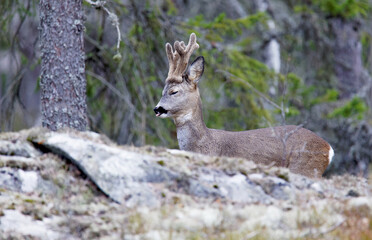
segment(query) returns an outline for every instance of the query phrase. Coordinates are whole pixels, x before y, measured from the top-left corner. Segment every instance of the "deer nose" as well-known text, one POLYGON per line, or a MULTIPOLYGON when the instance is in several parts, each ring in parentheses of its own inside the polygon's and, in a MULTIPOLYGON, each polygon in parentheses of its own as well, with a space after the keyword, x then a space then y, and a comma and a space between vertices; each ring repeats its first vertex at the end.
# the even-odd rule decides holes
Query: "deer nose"
POLYGON ((153 109, 156 115, 158 112, 159 107, 156 107, 153 109))
POLYGON ((157 117, 158 116, 159 116, 164 113, 166 114, 168 111, 164 109, 164 108, 160 106, 159 108, 158 106, 153 109, 157 117))

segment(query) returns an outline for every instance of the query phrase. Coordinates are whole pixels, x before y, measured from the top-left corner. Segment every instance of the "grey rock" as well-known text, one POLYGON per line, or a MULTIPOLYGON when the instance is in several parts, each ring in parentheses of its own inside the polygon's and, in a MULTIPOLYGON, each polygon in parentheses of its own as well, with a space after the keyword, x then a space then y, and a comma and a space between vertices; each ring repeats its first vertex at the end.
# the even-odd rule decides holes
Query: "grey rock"
POLYGON ((283 200, 287 200, 294 196, 294 187, 288 182, 283 179, 276 177, 269 176, 265 176, 262 174, 253 174, 248 177, 253 181, 260 186, 261 186, 265 193, 271 196, 276 199, 283 200))
MULTIPOLYGON (((149 153, 139 153, 115 146, 110 146, 66 133, 50 133, 39 135, 34 144, 40 142, 42 146, 53 152, 69 159, 75 164, 106 194, 115 201, 119 203, 124 203, 128 206, 144 205, 151 206, 160 206, 161 192, 153 188, 153 183, 162 183, 174 192, 182 192, 199 198, 219 198, 238 203, 260 203, 268 204, 272 202, 272 198, 281 199, 288 199, 291 187, 289 183, 277 177, 266 178, 264 184, 258 184, 239 172, 227 173, 217 169, 202 167, 196 167, 191 174, 178 169, 170 169, 159 164, 164 159, 149 153)), ((189 156, 180 154, 180 160, 187 164, 189 156)))
POLYGON ((57 239, 61 239, 63 235, 57 231, 50 229, 49 223, 52 219, 47 219, 43 221, 36 221, 30 216, 26 216, 19 212, 15 210, 4 210, 3 212, 4 216, 0 220, 1 229, 6 233, 9 232, 15 232, 20 233, 26 236, 30 236, 35 237, 39 239, 51 239, 49 240, 57 239))
POLYGON ((254 182, 250 181, 246 176, 240 173, 237 173, 232 176, 220 171, 212 170, 207 171, 203 171, 203 174, 200 174, 199 181, 214 187, 217 193, 216 195, 230 200, 234 202, 241 203, 252 203, 261 202, 267 204, 271 202, 271 197, 266 194, 261 187, 257 186, 254 182))
POLYGON ((16 156, 8 156, 0 155, 0 167, 13 167, 25 169, 38 169, 42 166, 40 166, 40 162, 33 158, 28 157, 16 156))
POLYGON ((21 191, 22 186, 22 182, 19 176, 18 175, 18 169, 1 168, 0 171, 0 185, 3 189, 4 188, 14 191, 21 191))
POLYGON ((20 169, 14 168, 4 167, 0 169, 0 187, 6 189, 13 191, 26 193, 30 193, 36 191, 44 192, 45 193, 52 194, 56 192, 56 188, 52 182, 43 179, 38 171, 28 171, 20 169))
POLYGON ((153 182, 161 182, 167 179, 175 179, 175 174, 156 163, 159 159, 146 155, 141 154, 116 147, 110 146, 81 138, 64 133, 60 134, 52 133, 47 133, 38 137, 37 142, 42 142, 42 146, 53 152, 69 159, 75 164, 106 194, 115 201, 119 203, 124 203, 128 206, 143 205, 156 206, 160 204, 157 195, 150 185, 153 182))
POLYGON ((16 140, 8 141, 10 140, 0 140, 0 155, 15 156, 28 157, 26 158, 39 156, 42 154, 34 148, 30 143, 26 141, 16 140))

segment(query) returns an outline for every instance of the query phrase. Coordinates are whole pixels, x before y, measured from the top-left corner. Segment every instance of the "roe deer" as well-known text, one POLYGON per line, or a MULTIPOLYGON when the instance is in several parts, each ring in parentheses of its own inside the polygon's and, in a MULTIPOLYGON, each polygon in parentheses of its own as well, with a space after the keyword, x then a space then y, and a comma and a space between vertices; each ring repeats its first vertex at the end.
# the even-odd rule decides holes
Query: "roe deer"
POLYGON ((196 43, 196 35, 192 32, 187 47, 183 42, 175 41, 173 50, 170 44, 166 43, 166 51, 169 62, 169 70, 160 101, 154 109, 156 116, 163 118, 169 117, 173 119, 177 128, 177 137, 180 149, 209 155, 235 157, 242 157, 262 164, 288 167, 290 171, 310 177, 321 177, 327 167, 331 161, 334 154, 332 147, 323 139, 307 129, 295 126, 282 126, 238 132, 233 132, 207 128, 203 120, 201 99, 198 88, 198 83, 204 71, 204 58, 199 55, 187 69, 189 59, 193 51, 200 46, 196 43))

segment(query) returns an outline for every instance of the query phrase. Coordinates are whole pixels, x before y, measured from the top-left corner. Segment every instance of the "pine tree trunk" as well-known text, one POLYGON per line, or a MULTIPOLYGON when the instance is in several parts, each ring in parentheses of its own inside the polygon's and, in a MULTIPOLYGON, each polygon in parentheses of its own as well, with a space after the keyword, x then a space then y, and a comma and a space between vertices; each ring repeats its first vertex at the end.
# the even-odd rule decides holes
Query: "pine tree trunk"
POLYGON ((354 22, 339 18, 331 19, 331 29, 334 35, 335 39, 332 52, 334 56, 334 66, 335 74, 338 80, 338 86, 341 99, 346 99, 351 97, 361 89, 363 84, 361 78, 363 69, 362 58, 362 47, 360 41, 360 33, 357 24, 354 22))
POLYGON ((86 84, 85 75, 83 27, 83 21, 82 0, 40 0, 40 34, 41 56, 41 97, 42 125, 52 130, 56 130, 67 127, 73 128, 81 131, 86 130, 87 126, 86 84))

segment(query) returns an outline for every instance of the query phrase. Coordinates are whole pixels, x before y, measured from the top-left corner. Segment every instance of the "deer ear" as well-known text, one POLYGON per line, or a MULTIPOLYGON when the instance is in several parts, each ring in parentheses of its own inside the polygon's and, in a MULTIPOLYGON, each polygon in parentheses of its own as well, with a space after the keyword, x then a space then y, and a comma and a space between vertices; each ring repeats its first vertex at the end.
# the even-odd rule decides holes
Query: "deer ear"
POLYGON ((189 67, 187 71, 188 79, 192 82, 196 84, 197 84, 203 74, 204 70, 204 57, 202 56, 198 56, 189 67))

